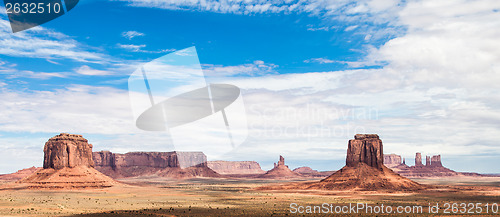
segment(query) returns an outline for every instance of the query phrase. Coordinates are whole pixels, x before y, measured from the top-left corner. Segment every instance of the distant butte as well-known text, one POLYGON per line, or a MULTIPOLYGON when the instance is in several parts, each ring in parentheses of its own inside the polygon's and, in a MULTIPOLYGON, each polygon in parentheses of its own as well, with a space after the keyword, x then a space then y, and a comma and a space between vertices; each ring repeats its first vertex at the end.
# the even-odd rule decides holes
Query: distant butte
POLYGON ((280 179, 283 179, 301 177, 301 175, 289 169, 287 165, 285 165, 285 159, 280 154, 280 158, 278 162, 274 164, 274 168, 259 176, 257 177, 260 178, 280 179))
POLYGON ((415 166, 407 166, 405 161, 401 162, 401 156, 394 154, 384 155, 384 164, 395 172, 405 177, 414 178, 439 177, 458 176, 486 176, 476 173, 465 173, 457 172, 443 166, 441 159, 441 155, 426 156, 425 164, 422 163, 422 154, 418 152, 415 155, 415 166))
POLYGON ((262 170, 261 167, 258 162, 254 161, 208 161, 207 166, 213 170, 220 174, 227 175, 249 175, 262 174, 266 172, 267 171, 262 170))

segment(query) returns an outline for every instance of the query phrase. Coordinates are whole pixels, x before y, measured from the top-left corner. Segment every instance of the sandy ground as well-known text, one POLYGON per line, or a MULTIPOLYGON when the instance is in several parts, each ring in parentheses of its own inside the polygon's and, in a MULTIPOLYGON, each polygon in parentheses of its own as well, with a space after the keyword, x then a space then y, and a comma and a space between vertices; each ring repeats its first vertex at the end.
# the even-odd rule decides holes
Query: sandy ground
MULTIPOLYGON (((148 178, 119 180, 129 184, 126 185, 96 190, 76 190, 66 191, 44 190, 0 190, 0 216, 286 216, 305 215, 332 216, 332 213, 324 214, 291 213, 290 203, 295 203, 299 206, 320 206, 324 203, 332 204, 336 206, 346 206, 350 204, 363 203, 375 206, 423 206, 423 213, 417 214, 398 214, 402 216, 437 216, 429 213, 429 204, 462 203, 500 204, 500 178, 474 178, 416 179, 421 183, 435 185, 440 184, 437 188, 416 193, 399 193, 335 191, 301 190, 288 190, 262 191, 255 188, 287 181, 283 180, 211 179, 195 179, 178 181, 155 177, 148 178)), ((487 215, 484 209, 480 216, 499 216, 491 211, 487 215)), ((375 214, 379 216, 394 216, 394 214, 375 214)), ((452 213, 444 216, 456 216, 452 213)), ((444 208, 440 207, 441 215, 444 208)), ((461 215, 459 210, 456 215, 461 215)), ((463 216, 473 215, 469 213, 463 216)))

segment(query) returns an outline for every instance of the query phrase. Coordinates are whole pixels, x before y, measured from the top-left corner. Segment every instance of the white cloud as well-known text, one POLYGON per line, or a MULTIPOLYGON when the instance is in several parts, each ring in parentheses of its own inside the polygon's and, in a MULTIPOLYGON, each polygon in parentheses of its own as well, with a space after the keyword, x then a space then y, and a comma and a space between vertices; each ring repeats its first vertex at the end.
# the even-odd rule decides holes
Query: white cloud
POLYGON ((346 0, 289 0, 285 1, 275 0, 270 1, 250 0, 225 0, 221 1, 209 0, 204 1, 194 0, 169 0, 165 1, 153 0, 125 0, 130 6, 139 7, 146 7, 159 8, 171 10, 184 10, 207 11, 219 13, 250 14, 279 13, 306 13, 318 16, 324 16, 350 22, 361 19, 366 21, 380 23, 386 23, 388 17, 393 17, 402 1, 396 0, 362 0, 358 1, 346 0), (361 14, 364 16, 359 16, 361 14))
POLYGON ((353 26, 348 26, 347 29, 346 27, 344 31, 348 32, 346 31, 352 31, 359 27, 358 25, 351 25, 353 26))
POLYGON ((0 42, 0 54, 18 57, 41 58, 50 60, 57 59, 68 59, 80 62, 97 62, 101 63, 108 58, 106 56, 96 52, 92 52, 82 49, 84 46, 68 36, 61 33, 50 30, 40 26, 21 32, 13 34, 9 22, 4 15, 0 15, 0 42))
POLYGON ((136 52, 138 52, 143 48, 147 46, 143 44, 140 45, 130 44, 118 44, 119 47, 125 49, 130 50, 136 52))
POLYGON ((488 88, 495 86, 500 77, 500 45, 499 41, 500 33, 495 26, 500 26, 500 14, 494 10, 500 10, 500 2, 487 0, 479 1, 456 1, 446 0, 444 1, 428 1, 408 2, 407 6, 399 13, 399 22, 408 28, 407 34, 389 41, 378 49, 373 49, 368 57, 368 62, 373 63, 383 61, 388 63, 387 67, 404 74, 407 83, 427 86, 432 85, 442 85, 450 87, 463 87, 488 88))
POLYGON ((322 64, 333 63, 338 63, 342 61, 329 60, 331 59, 323 58, 310 58, 312 59, 304 60, 305 63, 315 63, 313 62, 322 64))
POLYGON ((234 66, 225 66, 217 65, 203 64, 203 70, 206 76, 211 77, 229 77, 238 75, 240 76, 244 75, 245 76, 256 76, 270 74, 275 74, 276 72, 275 70, 278 66, 274 64, 268 64, 261 60, 257 60, 252 63, 234 66))
POLYGON ((166 53, 176 51, 175 49, 165 49, 154 51, 146 50, 142 49, 146 47, 146 45, 142 44, 138 45, 134 44, 117 44, 119 47, 130 51, 133 52, 150 53, 166 53))
POLYGON ((310 31, 328 31, 332 28, 328 27, 308 27, 307 30, 310 31))
MULTIPOLYGON (((384 17, 397 16, 392 22, 404 26, 407 30, 406 34, 392 39, 379 48, 372 47, 365 62, 349 64, 356 65, 386 63, 383 68, 373 69, 261 76, 264 71, 274 72, 276 66, 262 61, 236 66, 204 65, 208 74, 227 78, 223 82, 238 85, 242 90, 243 98, 247 108, 250 137, 233 155, 252 155, 257 159, 281 154, 299 157, 307 160, 330 159, 334 156, 341 161, 348 140, 357 132, 378 133, 383 138, 385 151, 412 157, 416 151, 432 154, 442 154, 444 163, 448 157, 487 156, 498 156, 500 152, 498 144, 500 137, 500 92, 498 88, 500 55, 499 2, 486 0, 480 1, 451 0, 437 1, 428 0, 411 2, 401 5, 397 1, 383 0, 362 1, 346 5, 348 1, 306 1, 287 3, 280 1, 261 2, 255 1, 141 1, 131 2, 137 6, 161 6, 166 8, 210 11, 230 13, 261 13, 302 11, 313 14, 344 11, 362 16, 366 13, 377 13, 376 23, 384 17), (260 75, 256 77, 244 76, 226 77, 241 75, 260 75)), ((134 126, 126 91, 99 87, 74 86, 53 92, 17 92, 0 90, 0 109, 4 114, 0 119, 0 131, 15 132, 80 132, 113 135, 117 137, 106 142, 117 151, 144 150, 136 144, 145 144, 134 126)), ((493 171, 497 168, 480 168, 476 166, 475 170, 493 171)), ((153 144, 147 148, 154 149, 162 144, 153 144)), ((497 157, 491 165, 499 164, 497 157)))
POLYGON ((53 91, 24 91, 0 90, 0 96, 3 100, 0 104, 1 109, 4 115, 0 118, 0 131, 13 132, 75 132, 105 134, 116 134, 135 131, 132 123, 127 125, 127 121, 132 120, 132 116, 128 100, 128 93, 125 91, 107 87, 77 86, 70 86, 65 89, 57 89, 53 91))
POLYGON ((140 32, 134 31, 127 31, 122 33, 122 37, 124 37, 130 40, 134 38, 134 37, 145 36, 145 34, 140 32))
POLYGON ((99 70, 93 69, 86 65, 84 65, 76 69, 75 70, 76 73, 84 75, 109 75, 113 74, 112 72, 105 70, 99 70))

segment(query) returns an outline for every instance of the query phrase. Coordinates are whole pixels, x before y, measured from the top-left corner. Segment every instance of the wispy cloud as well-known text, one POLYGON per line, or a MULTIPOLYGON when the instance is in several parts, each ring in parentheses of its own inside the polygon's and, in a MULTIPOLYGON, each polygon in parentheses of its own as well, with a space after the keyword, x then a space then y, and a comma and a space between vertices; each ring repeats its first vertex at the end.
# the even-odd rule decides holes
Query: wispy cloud
POLYGON ((258 60, 251 63, 233 66, 225 66, 219 65, 203 64, 203 70, 206 75, 210 77, 221 77, 242 76, 259 76, 263 75, 276 74, 277 72, 275 71, 278 66, 274 64, 269 63, 265 63, 264 61, 258 60))
POLYGON ((312 26, 310 25, 306 26, 308 31, 328 31, 339 28, 348 31, 354 31, 359 34, 371 35, 366 38, 365 42, 375 43, 379 40, 386 40, 402 34, 405 30, 398 22, 398 15, 407 3, 403 0, 294 0, 288 0, 284 1, 278 0, 267 1, 255 0, 225 0, 221 1, 213 0, 168 0, 164 1, 156 0, 120 0, 128 3, 129 6, 135 7, 158 8, 168 10, 204 11, 216 13, 248 15, 265 14, 281 14, 285 15, 294 14, 306 14, 310 16, 318 17, 324 21, 320 24, 312 26))
POLYGON ((76 69, 75 68, 75 72, 82 75, 111 75, 114 74, 110 71, 104 70, 100 70, 94 69, 86 65, 84 65, 80 67, 76 69))
POLYGON ((304 60, 305 63, 317 63, 324 64, 333 63, 337 63, 341 61, 338 61, 332 60, 325 58, 312 58, 310 59, 304 60))
POLYGON ((176 51, 175 49, 169 49, 153 50, 144 50, 143 48, 147 47, 146 46, 145 44, 138 44, 140 45, 134 44, 117 44, 117 46, 121 48, 132 52, 149 53, 166 53, 176 51))
POLYGON ((125 31, 127 32, 124 32, 121 34, 123 38, 124 37, 130 40, 136 37, 143 36, 145 36, 145 34, 140 32, 134 31, 125 31))
POLYGON ((99 62, 101 63, 110 58, 98 52, 89 51, 84 49, 85 46, 76 41, 70 37, 58 32, 50 30, 40 26, 21 32, 14 34, 12 34, 9 22, 4 15, 0 15, 0 43, 0 54, 17 57, 40 58, 49 60, 60 59, 68 59, 80 62, 99 62))

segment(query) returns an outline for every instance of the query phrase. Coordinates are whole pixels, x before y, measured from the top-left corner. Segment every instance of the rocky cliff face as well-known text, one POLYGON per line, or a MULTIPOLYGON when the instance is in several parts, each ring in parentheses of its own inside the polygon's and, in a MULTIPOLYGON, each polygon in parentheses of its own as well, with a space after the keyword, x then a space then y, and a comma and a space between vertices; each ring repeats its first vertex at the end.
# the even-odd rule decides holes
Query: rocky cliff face
POLYGON ((266 171, 263 171, 258 163, 254 161, 208 161, 208 167, 220 174, 261 174, 265 172, 266 171))
POLYGON ((201 152, 131 152, 123 154, 113 153, 109 151, 93 152, 93 158, 97 166, 114 168, 119 167, 135 167, 139 166, 157 168, 178 167, 183 169, 189 167, 195 166, 196 167, 207 167, 206 156, 201 152))
POLYGON ((422 158, 421 153, 416 153, 415 160, 415 165, 416 167, 420 167, 423 166, 422 162, 422 158))
POLYGON ((107 151, 101 151, 99 152, 93 152, 93 158, 96 165, 96 169, 109 176, 116 178, 155 175, 168 176, 174 178, 183 178, 188 177, 191 175, 196 176, 200 175, 215 176, 219 175, 207 167, 207 160, 206 155, 201 152, 131 152, 123 154, 114 153, 107 151), (189 168, 189 170, 183 170, 189 168))
POLYGON ((115 168, 116 167, 115 162, 115 155, 109 151, 102 151, 100 152, 93 152, 93 157, 94 163, 96 167, 101 166, 109 166, 113 168, 115 168))
POLYGON ((355 166, 359 163, 365 163, 369 166, 379 168, 383 166, 384 157, 383 156, 383 149, 382 142, 376 134, 356 134, 354 140, 349 140, 347 154, 346 162, 346 166, 355 166))
POLYGON ((439 155, 434 155, 436 156, 432 156, 430 162, 430 166, 437 167, 442 167, 441 158, 441 156, 439 155))
POLYGON ((63 133, 51 138, 45 143, 44 152, 44 161, 43 168, 45 169, 52 168, 58 170, 66 167, 73 168, 77 166, 83 166, 94 167, 94 163, 92 159, 92 145, 85 139, 80 135, 76 135, 63 133))
POLYGON ((80 135, 76 135, 63 133, 50 139, 45 143, 44 150, 44 165, 43 169, 35 171, 30 175, 22 179, 16 183, 17 188, 44 188, 63 189, 86 188, 99 188, 110 187, 118 183, 94 169, 94 162, 92 158, 92 145, 80 135))
POLYGON ((386 154, 388 155, 384 155, 384 165, 388 166, 389 165, 398 165, 402 164, 402 159, 400 155, 392 154, 386 154))
POLYGON ((284 161, 285 161, 283 156, 280 155, 279 161, 276 163, 274 163, 274 168, 276 168, 280 166, 284 166, 289 167, 287 166, 286 166, 284 161))

